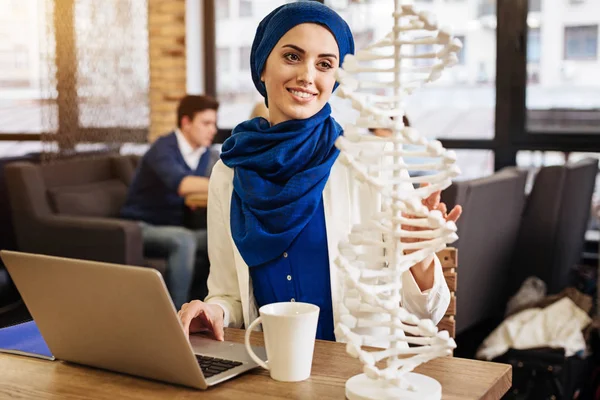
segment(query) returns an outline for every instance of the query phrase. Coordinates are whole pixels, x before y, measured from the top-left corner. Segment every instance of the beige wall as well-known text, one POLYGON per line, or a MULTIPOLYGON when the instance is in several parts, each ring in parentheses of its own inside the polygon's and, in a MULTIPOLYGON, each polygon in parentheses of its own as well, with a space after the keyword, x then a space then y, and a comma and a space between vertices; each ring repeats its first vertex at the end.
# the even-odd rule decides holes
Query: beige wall
POLYGON ((170 132, 176 124, 176 109, 178 101, 186 94, 185 10, 185 0, 148 0, 149 59, 150 63, 150 127, 149 140, 152 141, 161 135, 170 132))

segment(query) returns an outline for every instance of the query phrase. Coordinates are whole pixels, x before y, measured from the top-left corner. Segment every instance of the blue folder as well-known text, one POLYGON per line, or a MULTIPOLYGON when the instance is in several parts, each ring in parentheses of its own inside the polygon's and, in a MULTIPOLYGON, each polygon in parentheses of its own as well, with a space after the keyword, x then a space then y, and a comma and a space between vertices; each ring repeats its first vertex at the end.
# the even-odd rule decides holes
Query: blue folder
POLYGON ((43 338, 34 320, 0 329, 0 352, 36 357, 49 360, 55 359, 43 338))

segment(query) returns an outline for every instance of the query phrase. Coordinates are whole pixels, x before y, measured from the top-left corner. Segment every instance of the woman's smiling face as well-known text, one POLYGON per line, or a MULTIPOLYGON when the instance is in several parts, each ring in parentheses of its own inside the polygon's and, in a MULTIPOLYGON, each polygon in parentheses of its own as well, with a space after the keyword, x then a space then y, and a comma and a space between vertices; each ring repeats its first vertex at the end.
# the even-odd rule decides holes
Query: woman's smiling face
POLYGON ((305 119, 311 117, 321 110, 331 96, 335 82, 335 72, 339 65, 339 51, 337 43, 331 32, 326 28, 320 25, 312 23, 305 23, 296 26, 287 32, 278 42, 270 53, 260 78, 265 84, 269 106, 269 118, 271 125, 294 119, 305 119))

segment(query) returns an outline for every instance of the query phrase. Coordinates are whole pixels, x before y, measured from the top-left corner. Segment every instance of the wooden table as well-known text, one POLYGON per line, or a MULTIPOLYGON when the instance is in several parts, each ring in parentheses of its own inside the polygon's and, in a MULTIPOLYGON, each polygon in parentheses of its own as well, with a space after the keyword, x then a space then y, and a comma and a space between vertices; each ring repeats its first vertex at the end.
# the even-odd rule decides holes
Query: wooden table
MULTIPOLYGON (((297 383, 282 383, 270 379, 267 371, 259 368, 204 391, 200 391, 57 361, 53 362, 15 355, 0 354, 0 398, 8 397, 26 399, 36 398, 49 399, 177 399, 269 399, 345 399, 345 381, 350 377, 361 372, 360 362, 346 354, 344 344, 321 341, 316 342, 311 379, 297 383)), ((443 385, 443 399, 499 399, 511 386, 511 366, 507 365, 449 357, 444 357, 419 366, 416 371, 436 378, 443 385)), ((226 339, 242 343, 244 330, 226 329, 226 339)), ((252 333, 253 344, 263 345, 262 333, 252 333)))

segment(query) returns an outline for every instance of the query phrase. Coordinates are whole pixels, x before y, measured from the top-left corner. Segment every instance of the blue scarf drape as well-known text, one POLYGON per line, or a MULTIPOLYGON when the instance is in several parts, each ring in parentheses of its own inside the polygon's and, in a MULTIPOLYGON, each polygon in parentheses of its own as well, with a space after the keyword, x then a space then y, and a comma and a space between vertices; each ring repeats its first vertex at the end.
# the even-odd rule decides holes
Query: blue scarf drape
POLYGON ((221 157, 225 165, 234 169, 230 224, 234 241, 245 262, 252 267, 268 262, 282 255, 313 216, 318 206, 332 166, 340 152, 333 144, 342 133, 342 128, 331 116, 331 109, 328 103, 318 113, 307 119, 286 121, 271 127, 268 121, 259 117, 239 124, 223 145, 221 157))

